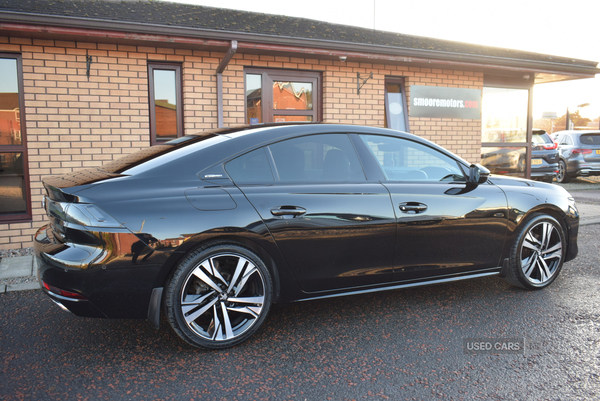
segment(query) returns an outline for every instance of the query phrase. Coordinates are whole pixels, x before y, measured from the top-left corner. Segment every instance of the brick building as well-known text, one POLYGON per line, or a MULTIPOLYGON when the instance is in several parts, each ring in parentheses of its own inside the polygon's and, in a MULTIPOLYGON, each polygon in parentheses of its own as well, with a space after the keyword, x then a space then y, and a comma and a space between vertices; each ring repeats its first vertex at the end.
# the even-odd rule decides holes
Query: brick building
MULTIPOLYGON (((98 1, 0 0, 0 225, 0 250, 31 246, 32 236, 45 218, 41 177, 99 165, 137 150, 168 139, 213 128, 276 121, 318 121, 383 126, 404 130, 434 141, 470 161, 479 163, 483 149, 510 147, 530 153, 532 84, 591 77, 600 72, 595 62, 411 36, 295 18, 179 4, 148 1, 98 1)), ((528 175, 529 165, 521 174, 528 175)))

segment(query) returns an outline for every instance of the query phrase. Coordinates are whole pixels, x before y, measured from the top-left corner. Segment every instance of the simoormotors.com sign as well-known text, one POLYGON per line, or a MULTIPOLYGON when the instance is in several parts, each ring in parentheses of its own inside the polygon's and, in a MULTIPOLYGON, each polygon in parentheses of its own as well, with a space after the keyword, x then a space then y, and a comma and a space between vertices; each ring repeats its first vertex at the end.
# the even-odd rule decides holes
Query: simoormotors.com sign
POLYGON ((423 86, 411 85, 410 90, 410 117, 446 118, 471 119, 481 119, 481 105, 482 91, 477 89, 456 88, 423 86))

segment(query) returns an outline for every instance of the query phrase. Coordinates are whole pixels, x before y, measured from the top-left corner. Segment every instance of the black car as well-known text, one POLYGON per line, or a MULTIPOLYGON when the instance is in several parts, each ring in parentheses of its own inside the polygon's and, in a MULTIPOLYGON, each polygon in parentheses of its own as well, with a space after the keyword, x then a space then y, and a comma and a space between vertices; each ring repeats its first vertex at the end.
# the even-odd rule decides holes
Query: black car
POLYGON ((556 279, 563 263, 577 256, 578 213, 573 198, 559 186, 508 177, 493 177, 484 167, 472 165, 431 142, 409 134, 380 128, 319 124, 300 124, 238 128, 188 136, 143 150, 98 168, 43 179, 47 195, 45 203, 50 223, 36 232, 35 243, 41 285, 52 300, 79 316, 147 319, 157 328, 162 311, 175 331, 190 345, 221 349, 242 342, 258 329, 273 303, 319 299, 496 275, 504 276, 511 284, 530 289, 544 288, 556 279))
POLYGON ((572 179, 579 176, 596 176, 600 175, 600 131, 596 130, 591 130, 579 131, 571 130, 569 131, 561 131, 556 133, 556 140, 560 154, 558 182, 567 183, 572 179))
POLYGON ((532 130, 532 145, 531 168, 531 179, 539 179, 547 182, 551 182, 556 178, 559 171, 559 158, 558 145, 545 130, 537 129, 532 130))

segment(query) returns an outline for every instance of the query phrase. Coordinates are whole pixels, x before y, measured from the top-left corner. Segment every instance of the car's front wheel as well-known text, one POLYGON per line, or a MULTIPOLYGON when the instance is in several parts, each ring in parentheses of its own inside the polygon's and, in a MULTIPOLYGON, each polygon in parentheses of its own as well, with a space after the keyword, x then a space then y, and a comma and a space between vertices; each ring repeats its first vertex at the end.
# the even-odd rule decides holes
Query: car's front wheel
POLYGON ((270 274, 266 266, 257 255, 245 248, 231 244, 221 244, 199 249, 191 253, 178 265, 168 284, 165 297, 166 315, 171 326, 180 337, 193 346, 216 349, 234 346, 244 341, 258 329, 265 319, 271 306, 273 288, 270 274))
POLYGON ((557 182, 562 183, 566 183, 570 182, 571 178, 568 174, 566 164, 563 160, 559 160, 559 171, 557 175, 557 182))
POLYGON ((551 284, 556 278, 561 270, 564 259, 566 242, 563 227, 556 219, 548 215, 536 214, 523 223, 519 231, 511 251, 509 267, 506 276, 507 281, 516 286, 529 289, 541 289, 551 284))

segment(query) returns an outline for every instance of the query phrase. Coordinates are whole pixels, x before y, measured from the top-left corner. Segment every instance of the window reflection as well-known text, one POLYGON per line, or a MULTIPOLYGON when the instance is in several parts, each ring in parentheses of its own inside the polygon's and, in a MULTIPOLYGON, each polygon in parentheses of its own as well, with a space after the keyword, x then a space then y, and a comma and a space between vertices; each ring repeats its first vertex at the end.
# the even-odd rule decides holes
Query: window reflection
POLYGON ((24 173, 23 153, 0 153, 0 214, 9 213, 27 213, 24 173))
POLYGON ((17 72, 17 60, 13 59, 0 59, 0 146, 5 145, 22 145, 21 128, 17 72))
POLYGON ((526 147, 483 147, 481 153, 481 164, 488 168, 492 174, 502 174, 523 177, 525 176, 526 160, 526 147))
POLYGON ((273 86, 273 109, 278 110, 313 110, 312 97, 312 83, 304 82, 290 82, 274 81, 273 86))
POLYGON ((25 156, 25 143, 22 123, 20 90, 19 89, 19 58, 4 54, 5 58, 0 58, 0 218, 7 219, 14 218, 16 214, 18 218, 27 217, 28 209, 28 201, 25 156))
POLYGON ((274 122, 311 122, 312 120, 312 116, 282 115, 276 115, 278 116, 274 116, 274 122))
POLYGON ((385 114, 385 126, 392 129, 404 131, 407 131, 404 113, 404 104, 402 96, 401 84, 397 83, 386 83, 385 114))
POLYGON ((529 91, 526 89, 517 89, 484 87, 482 101, 482 142, 516 143, 517 142, 526 142, 527 128, 527 116, 529 91))
POLYGON ((245 123, 251 125, 263 123, 282 122, 286 121, 293 122, 300 122, 319 121, 319 103, 320 73, 280 70, 261 70, 252 68, 245 71, 245 94, 246 98, 245 123))
POLYGON ((258 124, 263 122, 262 117, 262 76, 257 74, 246 74, 246 109, 247 107, 246 120, 246 124, 258 124))
POLYGON ((154 96, 156 140, 165 140, 177 138, 178 134, 177 115, 177 110, 176 71, 172 70, 164 70, 154 69, 154 96))

